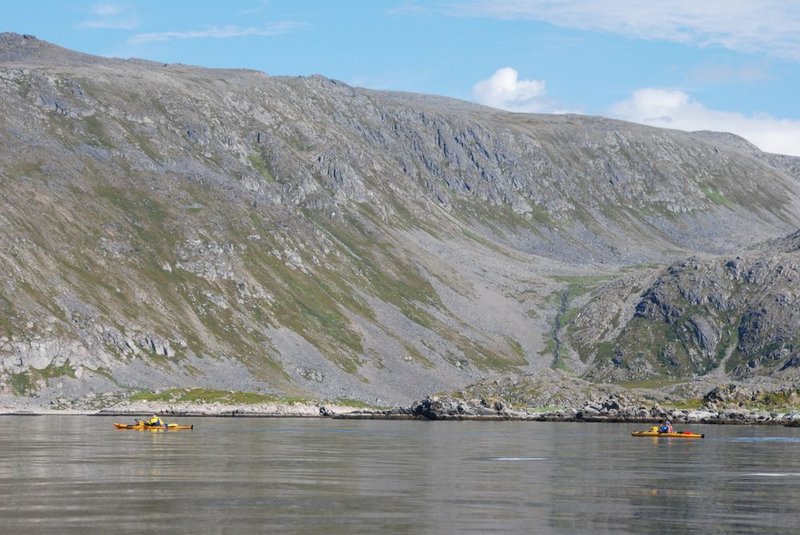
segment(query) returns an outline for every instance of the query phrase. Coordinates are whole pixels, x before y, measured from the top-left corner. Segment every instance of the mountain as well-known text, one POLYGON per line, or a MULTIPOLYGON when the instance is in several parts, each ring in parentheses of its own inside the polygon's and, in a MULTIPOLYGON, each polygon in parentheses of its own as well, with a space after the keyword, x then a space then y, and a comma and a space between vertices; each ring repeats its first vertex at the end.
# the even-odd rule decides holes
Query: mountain
MULTIPOLYGON (((798 333, 794 319, 766 314, 752 338, 732 335, 759 305, 761 291, 797 293, 797 280, 778 271, 796 259, 795 247, 751 285, 745 274, 800 227, 800 159, 764 153, 740 138, 727 134, 664 130, 597 117, 514 114, 446 98, 360 89, 322 77, 272 77, 263 73, 96 57, 69 51, 31 36, 0 34, 0 229, 0 393, 44 399, 97 399, 173 388, 262 393, 283 398, 350 399, 375 404, 397 404, 501 374, 526 374, 553 367, 589 378, 620 379, 718 373, 736 375, 772 343, 774 331, 787 340, 798 333), (709 285, 722 284, 728 309, 715 309, 711 327, 696 319, 711 311, 709 285), (672 273, 688 261, 709 272, 701 282, 672 273), (648 343, 668 357, 640 357, 648 343), (735 279, 726 263, 744 252, 735 279), (702 284, 698 298, 682 284, 702 284), (684 342, 683 350, 672 343, 668 331, 684 342), (697 302, 690 311, 684 292, 697 302)), ((778 375, 781 367, 760 367, 778 375)))

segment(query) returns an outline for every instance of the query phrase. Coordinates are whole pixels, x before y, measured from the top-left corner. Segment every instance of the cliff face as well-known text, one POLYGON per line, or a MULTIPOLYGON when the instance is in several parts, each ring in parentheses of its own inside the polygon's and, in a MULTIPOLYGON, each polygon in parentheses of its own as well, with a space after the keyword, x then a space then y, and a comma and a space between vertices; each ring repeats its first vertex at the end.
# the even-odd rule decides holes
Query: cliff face
MULTIPOLYGON (((350 398, 396 404, 499 373, 522 373, 556 365, 593 376, 630 376, 608 367, 606 343, 625 348, 601 328, 609 305, 631 319, 610 329, 623 338, 637 339, 636 326, 669 314, 673 292, 657 293, 674 282, 665 273, 630 312, 658 266, 693 256, 717 254, 732 260, 747 246, 787 235, 800 226, 800 159, 764 154, 735 136, 669 131, 592 117, 511 114, 443 98, 362 90, 320 77, 284 78, 259 73, 99 58, 68 51, 28 36, 1 34, 0 51, 0 391, 28 395, 79 397, 94 393, 175 387, 262 391, 283 396, 350 398), (597 290, 614 285, 612 304, 599 306, 597 290)), ((735 342, 724 333, 741 328, 730 316, 716 327, 695 324, 699 353, 674 349, 684 371, 742 373, 772 342, 748 342, 750 333, 797 332, 796 318, 754 316, 735 342)), ((735 278, 725 264, 717 270, 730 307, 753 312, 760 285, 784 276, 789 261, 769 264, 760 283, 743 275, 756 265, 742 259, 735 278)), ((646 374, 672 374, 673 368, 653 364, 646 374)), ((796 293, 795 278, 778 284, 796 293)), ((681 318, 704 316, 683 307, 681 318)), ((624 362, 633 370, 635 358, 626 352, 624 362)))

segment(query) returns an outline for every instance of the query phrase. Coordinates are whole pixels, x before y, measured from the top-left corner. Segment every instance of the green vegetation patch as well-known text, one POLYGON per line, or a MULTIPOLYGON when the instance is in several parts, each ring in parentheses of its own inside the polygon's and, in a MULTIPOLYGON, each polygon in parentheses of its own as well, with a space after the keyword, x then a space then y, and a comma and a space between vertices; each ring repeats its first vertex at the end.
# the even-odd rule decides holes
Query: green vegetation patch
POLYGON ((253 169, 267 181, 273 183, 278 182, 268 164, 268 159, 265 151, 261 149, 258 154, 252 153, 248 156, 253 169))
POLYGON ((620 386, 623 386, 627 388, 633 388, 650 390, 654 390, 675 385, 681 382, 681 380, 672 377, 656 376, 641 379, 637 379, 619 382, 620 386))
POLYGON ((680 340, 672 326, 660 321, 656 322, 645 318, 634 317, 623 330, 614 342, 613 347, 605 344, 590 349, 594 354, 594 362, 597 368, 622 368, 633 379, 639 380, 654 376, 681 377, 693 374, 696 365, 692 362, 685 344, 680 340))
POLYGON ((665 402, 662 404, 674 409, 681 410, 696 410, 702 408, 703 404, 702 398, 691 398, 680 401, 672 402, 665 402))
POLYGON ((63 377, 68 377, 75 378, 75 370, 68 361, 60 366, 49 366, 41 370, 32 369, 16 374, 10 374, 10 382, 13 392, 17 395, 29 395, 38 390, 38 385, 42 382, 46 382, 52 379, 63 377))
POLYGON ((5 295, 0 295, 0 336, 10 337, 14 333, 17 328, 14 319, 17 313, 12 301, 8 299, 5 295))
POLYGON ((480 369, 502 372, 512 372, 516 367, 526 365, 527 361, 512 350, 510 353, 490 349, 474 342, 463 336, 458 336, 453 340, 466 358, 480 369))
POLYGON ((570 325, 580 311, 579 307, 568 308, 559 318, 559 323, 558 327, 570 325))
POLYGON ((353 309, 365 308, 351 296, 346 295, 344 290, 329 283, 337 278, 326 268, 320 268, 318 273, 311 275, 285 265, 283 261, 267 251, 250 248, 245 255, 250 272, 265 274, 263 278, 269 278, 282 282, 271 286, 276 298, 270 309, 281 324, 297 333, 348 373, 355 373, 361 365, 361 356, 364 352, 362 338, 344 312, 342 306, 350 305, 353 309))
POLYGON ((755 401, 757 405, 767 408, 774 407, 778 407, 797 408, 800 404, 800 397, 797 390, 790 390, 784 389, 782 390, 769 392, 765 392, 757 397, 755 401))
POLYGON ((124 189, 108 185, 98 185, 93 188, 93 192, 96 197, 108 201, 123 214, 130 218, 128 222, 137 230, 141 239, 147 243, 154 244, 162 243, 166 245, 174 244, 174 238, 168 229, 166 225, 172 217, 167 207, 163 201, 152 197, 133 188, 124 189))
POLYGON ((581 360, 585 363, 589 358, 590 350, 577 346, 574 342, 575 338, 572 333, 574 320, 580 311, 579 307, 571 306, 574 302, 594 290, 601 284, 613 278, 613 276, 597 275, 595 276, 553 276, 553 280, 567 284, 566 289, 553 293, 549 299, 557 303, 558 311, 555 316, 551 333, 545 345, 542 355, 552 354, 553 358, 550 367, 568 372, 572 371, 566 363, 566 359, 570 353, 568 344, 574 346, 581 360))
POLYGON ((387 406, 379 406, 371 405, 361 400, 349 398, 337 398, 331 402, 332 404, 347 407, 358 409, 387 410, 392 407, 387 406))
MULTIPOLYGON (((346 224, 321 218, 319 213, 309 211, 306 215, 333 241, 342 255, 334 260, 335 264, 315 265, 313 275, 287 266, 284 261, 265 250, 247 249, 248 268, 253 272, 264 273, 265 277, 283 282, 272 286, 276 298, 271 310, 282 324, 298 333, 344 370, 354 374, 362 364, 364 350, 360 333, 348 317, 347 311, 375 322, 375 314, 353 288, 357 288, 395 306, 410 320, 429 329, 436 330, 441 325, 427 309, 443 307, 434 288, 416 266, 395 250, 380 231, 366 226, 362 221, 352 216, 348 217, 346 224)), ((408 352, 425 366, 431 362, 417 353, 408 352)))
POLYGON ((712 203, 730 208, 733 208, 733 203, 723 195, 720 191, 714 190, 710 187, 706 185, 703 185, 699 187, 703 193, 712 203))
POLYGON ((248 405, 274 403, 296 404, 303 403, 315 403, 310 399, 295 397, 284 398, 270 394, 253 392, 230 391, 194 388, 185 389, 178 388, 155 392, 143 391, 130 396, 129 401, 203 404, 216 403, 230 405, 248 405))
POLYGON ((402 343, 402 346, 410 358, 419 363, 427 369, 432 369, 435 367, 432 361, 421 353, 417 348, 408 343, 402 343))
POLYGON ((566 292, 567 298, 570 302, 575 299, 582 296, 595 289, 601 284, 616 278, 612 275, 598 275, 576 276, 567 276, 557 275, 550 278, 555 281, 565 283, 567 286, 566 292))
POLYGON ((104 124, 104 120, 94 115, 82 117, 87 133, 89 134, 88 139, 91 145, 102 148, 117 148, 113 140, 109 135, 104 124))
POLYGON ((487 202, 453 195, 452 202, 455 208, 455 213, 460 216, 462 220, 477 222, 482 225, 487 225, 494 232, 501 236, 505 235, 509 230, 531 232, 540 236, 539 226, 552 227, 556 225, 544 208, 537 206, 532 206, 530 211, 526 214, 516 213, 509 204, 493 205, 487 202))
POLYGON ((509 345, 514 355, 520 360, 524 361, 526 356, 525 351, 521 344, 516 340, 510 337, 506 337, 507 342, 509 345))

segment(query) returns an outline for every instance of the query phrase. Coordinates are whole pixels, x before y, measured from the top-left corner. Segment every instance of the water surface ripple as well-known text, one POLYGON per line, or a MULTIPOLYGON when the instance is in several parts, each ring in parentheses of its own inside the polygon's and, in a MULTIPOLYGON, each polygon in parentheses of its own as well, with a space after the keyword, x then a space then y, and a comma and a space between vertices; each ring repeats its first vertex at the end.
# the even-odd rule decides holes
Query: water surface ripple
POLYGON ((115 431, 110 418, 73 416, 2 416, 0 422, 0 533, 300 533, 304 534, 371 533, 565 533, 794 533, 800 512, 800 429, 776 427, 696 426, 692 429, 707 434, 704 440, 631 438, 635 425, 525 422, 447 422, 200 418, 178 420, 196 425, 193 432, 155 432, 115 431))

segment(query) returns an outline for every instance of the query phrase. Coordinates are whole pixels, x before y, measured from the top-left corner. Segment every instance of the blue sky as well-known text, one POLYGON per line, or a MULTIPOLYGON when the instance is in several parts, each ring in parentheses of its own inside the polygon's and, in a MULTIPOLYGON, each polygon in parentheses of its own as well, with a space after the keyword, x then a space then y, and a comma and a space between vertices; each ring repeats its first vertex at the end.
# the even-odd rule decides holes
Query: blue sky
POLYGON ((100 1, 30 0, 3 2, 0 30, 31 34, 64 47, 102 56, 134 57, 207 66, 252 68, 276 75, 321 74, 356 86, 444 95, 518 112, 557 113, 571 112, 612 117, 659 126, 689 130, 709 129, 736 132, 767 151, 800 155, 800 0, 427 0, 119 0, 100 1))

